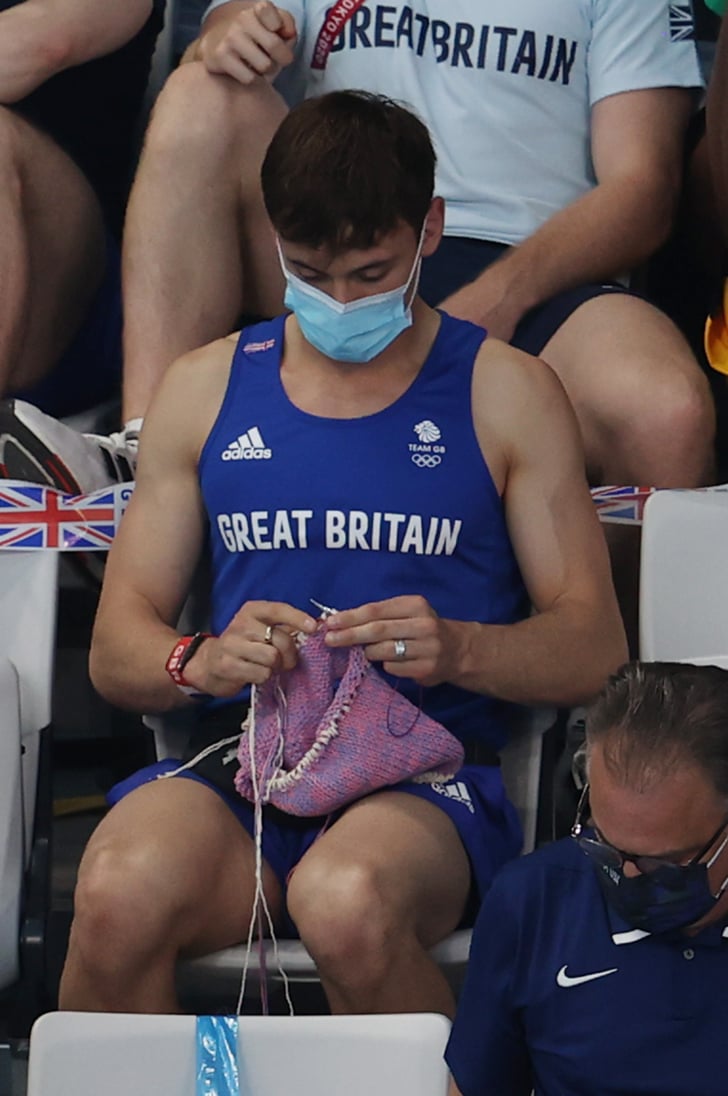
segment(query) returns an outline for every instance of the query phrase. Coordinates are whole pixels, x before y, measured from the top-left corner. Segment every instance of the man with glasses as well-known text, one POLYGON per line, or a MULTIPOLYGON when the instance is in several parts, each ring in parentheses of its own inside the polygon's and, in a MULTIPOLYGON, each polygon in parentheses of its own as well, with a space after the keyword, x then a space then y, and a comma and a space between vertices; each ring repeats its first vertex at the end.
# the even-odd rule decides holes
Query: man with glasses
POLYGON ((469 971, 446 1056, 453 1076, 451 1096, 571 1096, 628 1096, 723 1096, 727 1089, 728 1057, 725 1023, 728 1000, 728 672, 712 667, 634 662, 612 677, 587 716, 587 776, 571 836, 504 868, 489 891, 475 929, 469 971))

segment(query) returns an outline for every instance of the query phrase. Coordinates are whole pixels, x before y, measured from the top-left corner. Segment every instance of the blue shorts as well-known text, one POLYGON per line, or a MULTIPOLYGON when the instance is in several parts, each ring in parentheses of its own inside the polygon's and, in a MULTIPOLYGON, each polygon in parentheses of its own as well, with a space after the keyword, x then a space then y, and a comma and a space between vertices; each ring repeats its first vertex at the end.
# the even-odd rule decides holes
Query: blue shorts
MULTIPOLYGON (((482 240, 451 236, 444 237, 435 253, 423 259, 419 287, 420 296, 432 307, 438 306, 450 295, 473 280, 508 250, 508 245, 482 240)), ((606 282, 601 284, 591 284, 564 291, 526 313, 517 326, 510 344, 537 357, 562 324, 573 314, 580 305, 593 298, 609 294, 639 296, 616 282, 606 282)))
POLYGON ((71 344, 47 376, 33 386, 6 394, 28 401, 47 413, 59 418, 82 412, 117 396, 121 389, 122 357, 121 341, 122 331, 121 261, 119 245, 108 231, 106 237, 106 256, 104 277, 89 305, 82 325, 71 344))
MULTIPOLYGON (((507 798, 499 765, 465 765, 449 783, 427 785, 406 781, 386 789, 416 796, 432 803, 447 814, 453 823, 470 861, 472 877, 472 894, 463 924, 472 924, 480 904, 496 872, 505 862, 519 855, 522 845, 522 832, 516 810, 507 798)), ((321 833, 335 823, 346 808, 326 817, 304 818, 288 815, 271 805, 263 808, 262 850, 264 858, 275 874, 284 893, 290 874, 321 833)), ((238 762, 230 762, 231 749, 230 745, 176 775, 172 779, 192 779, 208 787, 221 797, 252 837, 254 829, 253 806, 235 791, 233 781, 238 762)), ((113 787, 106 796, 112 806, 135 789, 179 768, 181 761, 166 759, 141 769, 113 787)), ((287 917, 283 928, 291 936, 296 936, 295 927, 287 917)))

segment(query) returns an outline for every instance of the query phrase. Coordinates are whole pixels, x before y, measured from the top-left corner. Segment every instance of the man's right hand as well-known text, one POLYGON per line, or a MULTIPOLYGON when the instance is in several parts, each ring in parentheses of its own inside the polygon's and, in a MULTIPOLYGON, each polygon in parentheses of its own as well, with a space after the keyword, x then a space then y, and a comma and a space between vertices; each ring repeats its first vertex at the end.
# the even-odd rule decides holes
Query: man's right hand
MULTIPOLYGON (((272 80, 293 60, 297 34, 295 20, 291 14, 268 0, 261 1, 238 12, 232 21, 221 17, 215 20, 216 12, 212 12, 210 29, 202 33, 196 55, 211 73, 229 75, 243 85, 249 85, 260 77, 272 80)), ((226 5, 217 11, 224 12, 226 5)))
POLYGON ((185 668, 185 678, 200 691, 216 697, 232 697, 248 684, 264 684, 274 672, 292 669, 297 663, 298 651, 294 637, 296 632, 313 633, 318 625, 313 618, 288 604, 268 601, 246 602, 222 633, 205 641, 198 649, 185 668))

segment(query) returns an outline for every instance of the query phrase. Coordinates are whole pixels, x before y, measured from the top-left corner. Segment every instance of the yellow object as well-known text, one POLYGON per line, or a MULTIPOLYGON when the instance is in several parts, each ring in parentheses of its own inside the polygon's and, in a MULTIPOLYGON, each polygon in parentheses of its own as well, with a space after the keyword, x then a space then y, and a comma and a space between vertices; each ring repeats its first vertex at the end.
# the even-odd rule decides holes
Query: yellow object
POLYGON ((707 317, 704 334, 704 346, 707 359, 711 367, 721 373, 728 375, 728 309, 728 278, 724 283, 722 311, 718 311, 707 317))
POLYGON ((53 804, 53 814, 56 818, 96 811, 106 810, 108 804, 104 795, 90 795, 86 796, 56 799, 53 804))

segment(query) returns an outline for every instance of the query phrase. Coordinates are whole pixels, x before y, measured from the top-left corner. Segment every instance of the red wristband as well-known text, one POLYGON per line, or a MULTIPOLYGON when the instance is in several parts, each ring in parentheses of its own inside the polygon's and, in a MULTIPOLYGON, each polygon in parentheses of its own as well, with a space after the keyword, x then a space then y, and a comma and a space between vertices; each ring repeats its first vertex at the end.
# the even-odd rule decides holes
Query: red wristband
POLYGON ((193 635, 182 636, 177 641, 165 664, 165 669, 180 690, 190 697, 202 698, 208 694, 201 692, 186 679, 183 672, 185 667, 205 640, 212 637, 210 633, 198 632, 193 635))

